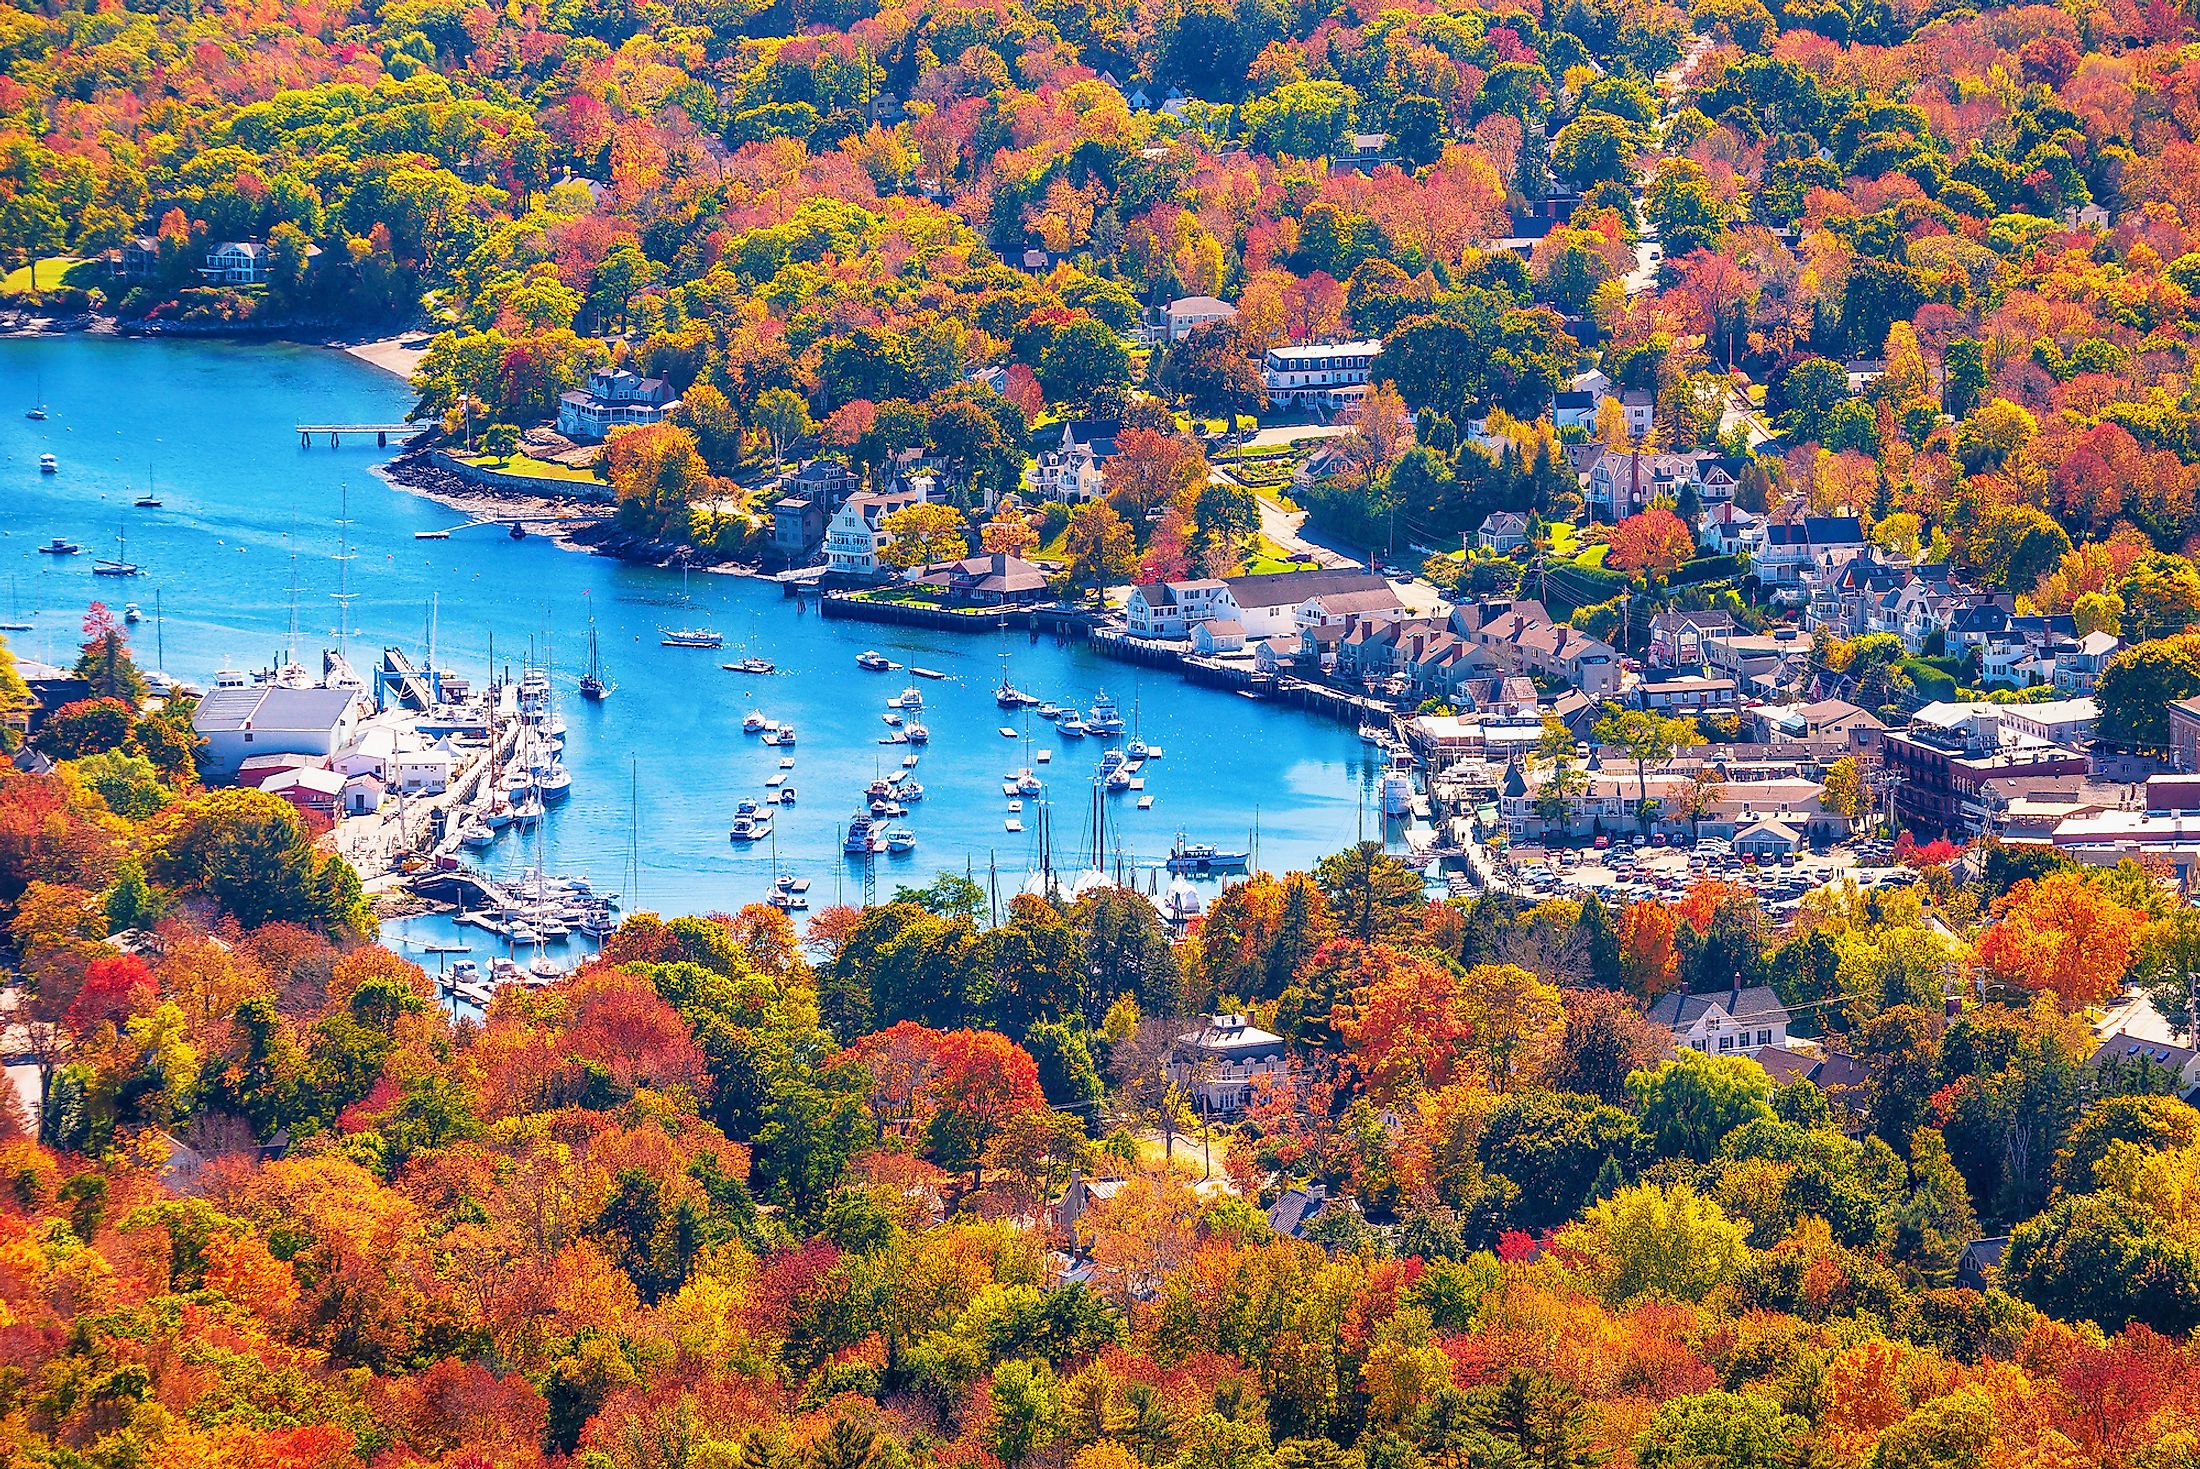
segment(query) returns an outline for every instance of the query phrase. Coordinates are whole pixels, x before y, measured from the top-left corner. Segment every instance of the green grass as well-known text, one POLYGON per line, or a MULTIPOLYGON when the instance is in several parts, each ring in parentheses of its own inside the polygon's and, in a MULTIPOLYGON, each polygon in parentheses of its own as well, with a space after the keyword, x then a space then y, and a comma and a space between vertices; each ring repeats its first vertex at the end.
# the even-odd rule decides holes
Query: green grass
POLYGON ((1580 554, 1580 540, 1578 527, 1568 522, 1554 521, 1545 523, 1550 538, 1552 554, 1570 557, 1580 554))
MULTIPOLYGON (((98 283, 103 274, 97 261, 73 257, 57 257, 44 258, 37 263, 37 290, 44 291, 58 289, 64 286, 90 286, 98 283), (71 274, 78 274, 78 279, 70 280, 71 274)), ((27 294, 32 290, 30 265, 26 265, 9 272, 0 283, 0 295, 15 296, 27 294)))
POLYGON ((1578 565, 1595 568, 1602 568, 1609 548, 1606 544, 1600 543, 1590 547, 1575 559, 1578 565))
POLYGON ((508 462, 487 454, 453 456, 476 467, 516 476, 556 481, 596 484, 600 482, 592 471, 579 469, 552 461, 537 459, 524 454, 515 454, 508 462))

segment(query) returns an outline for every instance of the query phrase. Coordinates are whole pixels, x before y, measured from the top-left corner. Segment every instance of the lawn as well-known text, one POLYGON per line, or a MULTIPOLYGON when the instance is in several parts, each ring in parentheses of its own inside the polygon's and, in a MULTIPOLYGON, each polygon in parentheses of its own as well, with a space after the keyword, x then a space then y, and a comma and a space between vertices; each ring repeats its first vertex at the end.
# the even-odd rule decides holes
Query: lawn
MULTIPOLYGON (((100 283, 98 262, 74 257, 49 257, 37 262, 38 289, 42 291, 57 289, 67 285, 89 286, 100 283), (72 272, 81 272, 79 279, 73 281, 68 278, 72 272)), ((26 265, 9 272, 0 283, 0 295, 17 296, 29 293, 32 289, 30 266, 26 265)))
POLYGON ((505 474, 538 479, 595 485, 601 483, 592 471, 574 468, 557 462, 538 459, 524 454, 516 454, 508 461, 499 460, 495 455, 453 456, 473 466, 505 474))
POLYGON ((1561 521, 1545 522, 1551 543, 1551 553, 1558 556, 1571 557, 1580 554, 1580 540, 1578 528, 1572 523, 1561 521))

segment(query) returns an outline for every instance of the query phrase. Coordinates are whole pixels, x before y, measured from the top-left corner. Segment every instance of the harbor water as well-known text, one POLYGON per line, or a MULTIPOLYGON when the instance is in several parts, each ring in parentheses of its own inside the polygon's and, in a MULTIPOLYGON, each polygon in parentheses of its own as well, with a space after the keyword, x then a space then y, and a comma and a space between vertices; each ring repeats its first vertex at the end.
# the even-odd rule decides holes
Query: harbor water
MULTIPOLYGON (((765 580, 636 567, 481 526, 422 541, 469 518, 388 485, 372 471, 393 454, 368 436, 300 448, 295 423, 394 422, 411 404, 401 382, 339 352, 296 345, 63 338, 0 341, 0 620, 32 624, 6 636, 22 658, 71 662, 88 602, 138 603, 144 619, 129 630, 141 663, 205 687, 222 667, 251 671, 280 662, 295 609, 301 662, 340 642, 362 672, 391 644, 423 657, 432 626, 438 663, 466 676, 547 661, 566 724, 574 793, 530 836, 509 834, 469 860, 506 877, 532 866, 588 877, 630 911, 710 912, 760 900, 777 870, 809 878, 812 908, 865 897, 864 864, 842 856, 841 834, 868 784, 916 752, 924 799, 894 822, 916 833, 915 850, 872 859, 877 898, 946 870, 998 877, 1004 900, 1042 860, 1038 799, 1009 819, 1003 774, 1030 764, 1046 779, 1052 866, 1070 873, 1093 866, 1092 789, 1102 751, 1136 735, 1166 752, 1141 772, 1145 790, 1104 796, 1103 867, 1135 871, 1146 888, 1178 832, 1286 871, 1383 829, 1376 810, 1381 757, 1343 724, 1104 658, 1085 645, 1021 631, 969 634, 824 619, 765 580), (1064 738, 1047 722, 995 706, 1003 661, 1015 686, 1085 710, 1103 689, 1135 724, 1120 740, 1064 738), (727 837, 738 801, 763 798, 773 775, 796 788, 796 804, 774 805, 775 839, 740 846, 727 837), (885 701, 912 685, 921 693, 928 745, 892 745, 885 701), (599 705, 577 698, 592 616, 611 696, 599 705), (794 746, 770 749, 740 727, 750 711, 796 727, 794 746), (721 649, 662 648, 663 629, 705 625, 724 635, 721 649), (946 675, 932 680, 856 667, 864 650, 946 675), (118 534, 139 578, 95 578, 92 559, 115 554, 118 534), (747 655, 773 662, 769 676, 724 670, 747 655), (54 536, 81 544, 77 557, 37 553, 54 536), (51 416, 34 423, 22 411, 42 395, 51 416), (149 483, 161 506, 134 509, 149 483)), ((391 937, 419 945, 452 935, 446 922, 393 924, 391 937)))

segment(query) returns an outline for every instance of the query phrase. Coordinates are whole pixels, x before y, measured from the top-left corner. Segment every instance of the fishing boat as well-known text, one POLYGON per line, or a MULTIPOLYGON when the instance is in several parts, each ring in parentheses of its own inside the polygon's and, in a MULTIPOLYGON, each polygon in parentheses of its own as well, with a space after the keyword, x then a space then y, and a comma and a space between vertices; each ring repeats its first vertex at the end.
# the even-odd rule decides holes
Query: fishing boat
POLYGON ((914 850, 917 842, 916 834, 910 828, 897 826, 888 830, 886 838, 887 849, 890 853, 905 854, 914 850))
POLYGON ((715 649, 722 646, 723 639, 721 634, 707 629, 661 629, 661 647, 715 649))
POLYGON ((878 839, 871 816, 865 811, 852 816, 843 841, 843 850, 846 855, 859 856, 868 855, 878 849, 878 839))
POLYGON ((607 697, 612 688, 602 675, 595 620, 592 614, 589 621, 589 650, 587 670, 579 682, 578 690, 582 698, 599 703, 607 697))
POLYGON ((58 473, 58 459, 53 453, 44 453, 39 456, 38 465, 41 474, 51 475, 58 473))
POLYGON ((888 671, 894 668, 894 664, 882 655, 873 650, 866 650, 858 654, 855 661, 859 668, 868 671, 888 671))
POLYGON ((134 577, 142 574, 142 567, 125 559, 126 542, 123 534, 118 531, 117 540, 118 551, 116 558, 102 558, 95 561, 93 569, 94 575, 112 577, 134 577))
POLYGON ((1089 727, 1076 710, 1072 709, 1063 715, 1056 725, 1058 732, 1065 737, 1074 738, 1082 738, 1089 732, 1089 727))
POLYGON ((57 556, 66 556, 80 554, 81 545, 57 536, 47 543, 36 548, 39 553, 57 556))
POLYGON ((1126 726, 1117 704, 1103 690, 1097 692, 1089 712, 1085 717, 1086 726, 1091 733, 1105 738, 1121 734, 1126 726))
POLYGON ((1181 830, 1177 835, 1166 863, 1170 872, 1221 872, 1242 871, 1249 865, 1249 853, 1224 851, 1211 844, 1190 842, 1181 830))

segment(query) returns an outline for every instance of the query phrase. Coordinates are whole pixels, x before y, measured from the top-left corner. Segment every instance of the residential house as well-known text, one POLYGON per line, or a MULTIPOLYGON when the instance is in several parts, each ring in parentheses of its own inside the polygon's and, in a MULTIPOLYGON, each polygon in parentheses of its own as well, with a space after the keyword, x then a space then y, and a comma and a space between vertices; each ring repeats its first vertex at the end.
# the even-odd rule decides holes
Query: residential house
POLYGON ((1708 1054, 1754 1055, 1760 1048, 1786 1046, 1791 1014, 1769 986, 1755 986, 1702 995, 1671 993, 1660 996, 1647 1010, 1649 1020, 1671 1031, 1676 1049, 1691 1049, 1708 1054))
POLYGON ((911 580, 941 590, 951 604, 968 607, 992 607, 1022 605, 1045 600, 1050 595, 1046 570, 1024 559, 1002 553, 987 553, 958 560, 931 564, 912 573, 911 580))
POLYGON ((2173 1089, 2178 1096, 2185 1096, 2200 1086, 2200 1050, 2168 1042, 2137 1037, 2119 1030, 2102 1038, 2088 1064, 2095 1072, 2114 1071, 2126 1085, 2141 1081, 2146 1073, 2159 1070, 2174 1078, 2173 1089))
POLYGON ((1272 1233, 1280 1237, 1301 1240, 1306 1238, 1310 1226, 1324 1216, 1338 1210, 1351 1210, 1349 1200, 1330 1196, 1326 1184, 1310 1183, 1286 1188, 1267 1209, 1267 1221, 1272 1233))
POLYGON ((1252 1025, 1244 1014, 1226 1013, 1209 1016, 1200 1028, 1177 1037, 1170 1063, 1172 1078, 1209 1116, 1231 1116, 1243 1111, 1252 1102, 1255 1087, 1263 1081, 1279 1085, 1288 1079, 1289 1065, 1282 1037, 1252 1025))
POLYGON ((1804 844, 1801 833, 1794 826, 1775 818, 1764 818, 1736 832, 1731 839, 1732 849, 1741 858, 1761 861, 1797 853, 1804 844))
POLYGON ((1351 604, 1364 615, 1398 605, 1396 594, 1382 575, 1370 572, 1317 570, 1241 576, 1225 580, 1226 595, 1235 613, 1216 613, 1242 622, 1250 638, 1263 638, 1333 620, 1319 605, 1349 594, 1374 594, 1364 601, 1351 604))
POLYGON ((212 245, 198 274, 210 284, 232 286, 265 286, 269 277, 270 257, 266 245, 248 241, 227 241, 212 245))
POLYGON ((575 440, 603 440, 616 428, 654 424, 665 420, 680 407, 681 401, 668 382, 660 378, 645 378, 625 368, 601 367, 592 370, 587 388, 561 393, 557 419, 558 433, 575 440))
POLYGON ((193 714, 193 728, 206 745, 199 766, 202 777, 215 784, 234 777, 247 756, 263 754, 305 754, 325 762, 352 740, 359 704, 353 689, 299 688, 271 684, 218 687, 202 696, 193 714))
POLYGON ((1837 741, 1858 752, 1874 747, 1885 726, 1876 716, 1858 706, 1840 699, 1825 699, 1808 702, 1760 705, 1748 711, 1755 738, 1765 742, 1837 741))
POLYGON ((2124 646, 2122 640, 2115 634, 2097 630, 2076 639, 2074 645, 2056 657, 2052 681, 2057 688, 2073 694, 2089 694, 2095 689, 2109 659, 2124 646))
POLYGON ((1744 461, 1722 456, 1698 458, 1696 470, 1696 483, 1699 496, 1707 507, 1730 504, 1747 468, 1744 461))
POLYGON ((1654 394, 1648 389, 1628 389, 1619 394, 1625 426, 1632 439, 1640 441, 1650 433, 1654 412, 1654 394))
POLYGON ((1596 517, 1615 523, 1661 502, 1677 504, 1684 488, 1695 482, 1698 456, 1638 450, 1607 451, 1587 470, 1584 493, 1587 506, 1596 517))
POLYGON ((1209 619, 1193 626, 1190 635, 1192 651, 1200 656, 1209 657, 1242 652, 1246 645, 1246 631, 1243 624, 1235 619, 1209 619))
POLYGON ((1588 432, 1594 432, 1601 394, 1579 389, 1564 389, 1554 394, 1550 410, 1555 429, 1573 427, 1588 432))
POLYGON ((1482 551, 1505 556, 1528 545, 1528 516, 1519 513, 1498 511, 1487 515, 1477 531, 1477 543, 1482 551))
POLYGON ((778 485, 779 496, 773 503, 773 553, 789 564, 803 563, 816 553, 822 542, 828 520, 858 488, 857 476, 845 465, 836 459, 816 458, 803 463, 794 473, 782 477, 778 485))
POLYGON ((2078 749, 2092 741, 2099 716, 2098 704, 2092 697, 2086 697, 2029 704, 2001 705, 2001 721, 2004 729, 2039 742, 2078 749))
POLYGON ((1029 473, 1029 481, 1038 498, 1076 504, 1091 500, 1105 493, 1105 463, 1114 456, 1121 426, 1118 422, 1077 420, 1064 423, 1059 444, 1039 455, 1029 473))
POLYGON ((1310 343, 1272 348, 1266 355, 1262 372, 1269 402, 1278 407, 1311 407, 1331 409, 1343 407, 1364 394, 1382 345, 1378 338, 1347 341, 1310 343))
POLYGON ((1960 1254, 1954 1278, 1956 1287, 1982 1292, 2002 1285, 2002 1265, 2011 1236, 2006 1235, 1985 1237, 1968 1241, 1960 1254))
POLYGON ((140 235, 126 241, 110 257, 110 273, 114 278, 125 281, 140 281, 158 276, 162 268, 160 241, 153 237, 140 235))
POLYGON ((1860 520, 1853 516, 1805 516, 1799 520, 1768 525, 1764 549, 1757 555, 1752 566, 1762 584, 1775 590, 1799 595, 1810 590, 1803 585, 1807 575, 1815 581, 1831 581, 1840 568, 1865 553, 1867 544, 1860 520))
POLYGON ((1197 328, 1235 319, 1238 311, 1234 305, 1211 296, 1202 296, 1180 298, 1167 304, 1162 312, 1166 340, 1173 343, 1181 340, 1197 328))
POLYGON ((887 518, 902 508, 925 502, 929 497, 929 480, 921 477, 887 493, 864 492, 849 496, 827 526, 825 541, 828 570, 836 575, 873 579, 881 574, 880 552, 889 537, 883 526, 887 518))
POLYGON ((1395 621, 1412 616, 1390 583, 1378 578, 1376 584, 1354 589, 1317 594, 1301 604, 1293 611, 1293 622, 1300 628, 1326 622, 1395 621))
POLYGON ((1648 631, 1647 657, 1650 663, 1661 668, 1701 667, 1709 661, 1708 646, 1713 641, 1733 636, 1739 628, 1732 614, 1724 610, 1661 611, 1651 619, 1648 631))
POLYGON ((1706 507, 1698 527, 1698 541, 1707 551, 1722 555, 1746 555, 1753 558, 1760 554, 1767 540, 1766 522, 1764 517, 1727 502, 1706 507))
POLYGON ((2173 770, 2190 773, 2200 773, 2200 696, 2176 701, 2168 706, 2170 761, 2173 770))
POLYGON ((1676 674, 1662 677, 1646 677, 1628 690, 1628 700, 1634 707, 1668 715, 1688 715, 1731 712, 1737 705, 1736 685, 1733 679, 1699 674, 1676 674))
POLYGON ((1229 588, 1219 579, 1207 578, 1134 587, 1125 606, 1126 630, 1131 637, 1176 641, 1188 639, 1192 625, 1212 619, 1233 619, 1237 610, 1229 595, 1229 588))

